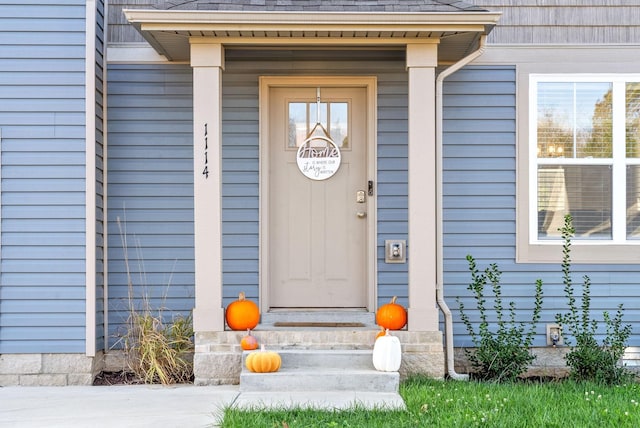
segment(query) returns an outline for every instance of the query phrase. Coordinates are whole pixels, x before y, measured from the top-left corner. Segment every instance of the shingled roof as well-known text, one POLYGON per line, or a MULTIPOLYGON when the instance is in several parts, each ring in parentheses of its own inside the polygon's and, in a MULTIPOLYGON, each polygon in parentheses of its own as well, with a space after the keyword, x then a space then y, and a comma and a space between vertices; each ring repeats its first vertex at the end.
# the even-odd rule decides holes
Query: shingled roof
POLYGON ((481 12, 487 10, 460 0, 170 0, 154 7, 163 10, 202 10, 237 11, 310 12, 415 12, 429 13, 438 12, 481 12))
POLYGON ((393 49, 401 49, 409 43, 438 43, 438 60, 443 63, 456 61, 477 47, 481 36, 488 34, 498 21, 501 13, 485 10, 457 0, 197 0, 167 0, 152 9, 123 9, 127 19, 156 51, 171 61, 188 61, 194 39, 215 40, 229 49, 239 46, 251 47, 284 46, 309 48, 338 46, 352 48, 362 46, 393 49))

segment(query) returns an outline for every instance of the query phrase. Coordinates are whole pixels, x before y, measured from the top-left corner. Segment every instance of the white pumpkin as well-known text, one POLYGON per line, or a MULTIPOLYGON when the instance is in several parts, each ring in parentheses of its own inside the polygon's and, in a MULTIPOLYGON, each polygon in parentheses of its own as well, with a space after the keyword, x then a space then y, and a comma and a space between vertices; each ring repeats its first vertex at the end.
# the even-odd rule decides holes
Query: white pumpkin
POLYGON ((401 364, 401 357, 402 355, 400 342, 398 338, 389 334, 387 329, 386 334, 376 339, 373 350, 373 364, 376 370, 389 372, 398 371, 401 364))

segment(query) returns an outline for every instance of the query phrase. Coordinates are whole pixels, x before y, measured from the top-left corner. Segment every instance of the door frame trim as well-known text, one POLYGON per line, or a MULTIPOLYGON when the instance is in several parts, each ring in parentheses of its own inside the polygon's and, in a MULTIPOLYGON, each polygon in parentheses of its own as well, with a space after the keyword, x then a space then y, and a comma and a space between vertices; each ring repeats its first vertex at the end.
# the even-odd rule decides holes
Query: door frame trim
MULTIPOLYGON (((259 193, 260 197, 259 232, 260 236, 259 241, 260 272, 259 277, 259 299, 261 312, 267 312, 270 307, 268 287, 270 274, 270 256, 267 250, 269 239, 269 203, 270 199, 269 190, 269 113, 268 109, 270 92, 271 87, 361 87, 366 89, 366 103, 367 127, 366 131, 367 151, 366 167, 368 180, 377 181, 377 76, 301 76, 260 76, 259 81, 259 193)), ((377 238, 377 193, 370 197, 367 209, 367 224, 366 279, 367 283, 366 292, 367 311, 374 312, 377 295, 377 238)))

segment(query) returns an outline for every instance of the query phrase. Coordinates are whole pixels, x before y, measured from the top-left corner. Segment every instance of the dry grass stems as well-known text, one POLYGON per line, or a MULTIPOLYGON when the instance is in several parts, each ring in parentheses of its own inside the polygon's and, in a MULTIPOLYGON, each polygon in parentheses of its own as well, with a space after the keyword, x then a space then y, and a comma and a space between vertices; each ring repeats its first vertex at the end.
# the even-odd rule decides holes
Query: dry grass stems
MULTIPOLYGON (((129 369, 140 379, 146 383, 160 383, 164 385, 191 382, 193 377, 193 331, 191 314, 186 317, 181 315, 173 316, 168 321, 163 307, 156 309, 151 308, 148 293, 145 291, 140 299, 135 298, 134 288, 129 261, 127 235, 118 216, 117 221, 120 233, 123 250, 128 286, 129 315, 127 321, 127 329, 122 339, 126 359, 129 369)), ((137 259, 142 260, 140 252, 137 259)), ((166 294, 161 301, 166 300, 166 294)), ((142 276, 144 283, 144 272, 142 276)))

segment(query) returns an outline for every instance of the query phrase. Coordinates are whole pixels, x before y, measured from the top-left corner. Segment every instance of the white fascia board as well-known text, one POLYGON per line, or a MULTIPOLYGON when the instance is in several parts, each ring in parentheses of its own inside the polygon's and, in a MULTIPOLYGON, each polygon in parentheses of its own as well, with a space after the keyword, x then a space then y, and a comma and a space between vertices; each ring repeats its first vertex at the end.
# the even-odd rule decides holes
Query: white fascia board
POLYGON ((356 13, 334 12, 267 12, 211 11, 164 11, 156 10, 124 9, 123 12, 128 21, 139 28, 147 30, 196 30, 223 30, 242 31, 247 30, 314 31, 340 30, 345 31, 377 31, 406 29, 408 31, 470 31, 476 31, 480 28, 495 26, 500 18, 501 12, 419 13, 409 13, 387 12, 383 13, 367 12, 356 13))
POLYGON ((586 64, 601 63, 610 66, 619 66, 632 65, 636 68, 640 63, 640 45, 588 45, 582 44, 578 45, 572 44, 543 45, 527 44, 489 44, 481 57, 474 62, 478 64, 544 64, 549 68, 553 68, 555 64, 566 63, 573 63, 578 68, 584 68, 586 64))
MULTIPOLYGON (((163 55, 159 54, 156 50, 147 43, 122 43, 118 44, 110 43, 108 46, 108 63, 111 64, 124 63, 128 64, 137 63, 169 63, 168 59, 163 55)), ((171 63, 180 63, 175 61, 171 63)), ((188 63, 186 60, 184 63, 188 63)))
POLYGON ((495 25, 500 18, 502 12, 459 12, 455 13, 433 12, 428 13, 380 12, 302 12, 296 11, 274 12, 268 11, 258 12, 236 11, 185 11, 163 10, 124 9, 123 13, 129 22, 161 23, 162 22, 201 24, 215 23, 240 24, 244 23, 252 25, 261 24, 298 24, 302 22, 320 25, 353 23, 358 24, 382 25, 389 24, 397 25, 406 24, 472 24, 495 25))

